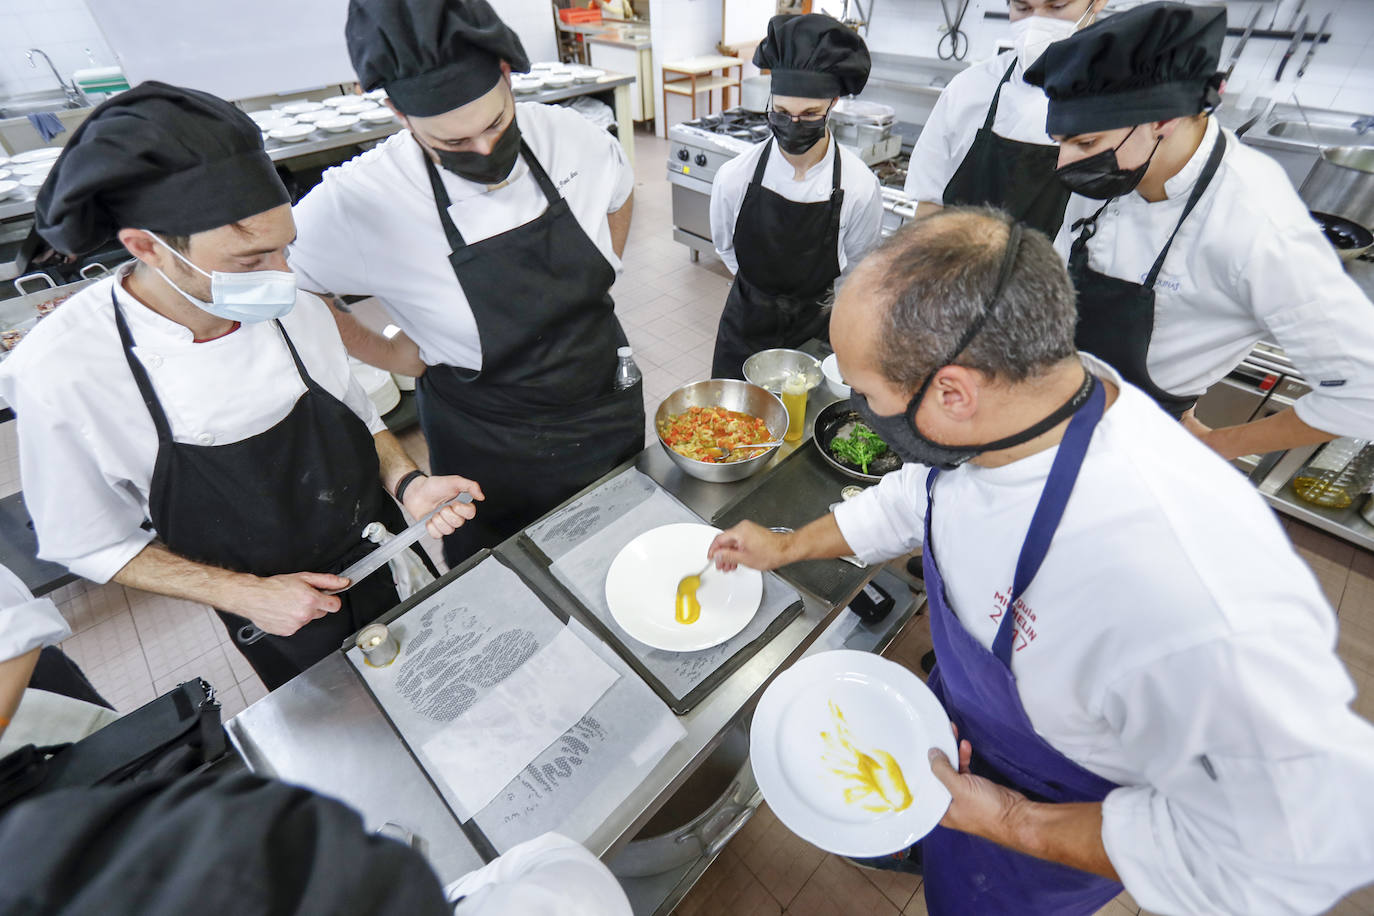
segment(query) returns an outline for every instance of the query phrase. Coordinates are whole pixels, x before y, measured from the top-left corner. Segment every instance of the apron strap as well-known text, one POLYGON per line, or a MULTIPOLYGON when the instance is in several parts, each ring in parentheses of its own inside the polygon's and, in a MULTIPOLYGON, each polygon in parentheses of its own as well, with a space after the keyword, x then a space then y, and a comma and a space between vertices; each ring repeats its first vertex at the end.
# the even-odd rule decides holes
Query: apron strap
POLYGON ((111 293, 116 325, 127 361, 136 384, 155 426, 160 444, 167 444, 173 441, 169 422, 157 398, 146 369, 133 353, 134 342, 116 295, 114 286, 111 286, 111 293))
POLYGON ((772 149, 774 140, 771 136, 766 142, 763 150, 758 160, 750 183, 757 186, 761 186, 772 149))
POLYGON ((1017 61, 1013 60, 996 89, 985 118, 983 129, 987 131, 992 131, 999 105, 1001 91, 1010 80, 1016 66, 1017 61))
MULTIPOLYGON (((467 246, 466 242, 451 219, 449 212, 452 202, 444 186, 439 172, 425 151, 421 148, 421 154, 436 204, 441 224, 451 251, 457 251, 467 246)), ((544 195, 549 206, 553 205, 562 198, 548 175, 522 138, 520 152, 544 195)))
POLYGON ((1226 148, 1225 132, 1218 127, 1217 137, 1212 150, 1197 181, 1196 181, 1177 224, 1142 285, 1145 289, 1152 290, 1175 238, 1186 220, 1197 204, 1218 170, 1226 148))
POLYGON ((277 328, 286 344, 291 355, 299 376, 308 389, 315 390, 320 390, 306 368, 293 343, 279 319, 273 319, 273 323, 277 328))
POLYGON ((992 646, 992 653, 1009 668, 1015 633, 1016 603, 1030 585, 1042 564, 1061 519, 1079 474, 1093 432, 1105 409, 1105 390, 1100 380, 1093 378, 1093 391, 1088 400, 1071 420, 1058 449, 1017 560, 1012 590, 992 646))

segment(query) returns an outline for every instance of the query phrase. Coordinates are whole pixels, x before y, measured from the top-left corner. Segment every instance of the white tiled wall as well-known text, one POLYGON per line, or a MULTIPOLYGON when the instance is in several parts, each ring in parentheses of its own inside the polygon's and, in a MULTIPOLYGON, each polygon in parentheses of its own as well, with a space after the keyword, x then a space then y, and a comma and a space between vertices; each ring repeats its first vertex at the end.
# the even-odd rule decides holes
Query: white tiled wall
MULTIPOLYGON (((1331 42, 1321 45, 1302 81, 1296 81, 1296 71, 1307 48, 1306 42, 1287 68, 1277 96, 1285 102, 1296 86, 1299 100, 1305 105, 1374 114, 1374 0, 1308 0, 1304 10, 1311 15, 1309 31, 1314 31, 1326 12, 1333 11, 1331 42)), ((880 0, 875 4, 867 40, 872 51, 934 58, 945 24, 939 0, 880 0)), ((1277 39, 1250 39, 1228 89, 1228 94, 1250 91, 1264 94, 1273 90, 1273 76, 1287 44, 1277 39)), ((984 12, 1006 12, 1008 0, 971 0, 963 25, 972 45, 967 60, 981 60, 994 53, 997 40, 1008 35, 1007 20, 984 19, 984 12)), ((1259 0, 1231 0, 1227 4, 1230 25, 1243 28, 1259 0)), ((1274 7, 1271 0, 1262 0, 1261 24, 1267 26, 1274 7)), ((1223 65, 1238 38, 1228 38, 1223 48, 1223 65)), ((1133 5, 1122 0, 1113 0, 1108 9, 1133 5)), ((1278 27, 1286 27, 1289 16, 1282 13, 1278 27)))
POLYGON ((69 81, 73 71, 92 66, 91 56, 98 67, 114 65, 116 60, 82 0, 0 0, 0 94, 8 95, 57 89, 56 83, 50 70, 40 57, 35 55, 36 68, 31 68, 25 57, 25 49, 39 47, 50 56, 64 79, 69 81))

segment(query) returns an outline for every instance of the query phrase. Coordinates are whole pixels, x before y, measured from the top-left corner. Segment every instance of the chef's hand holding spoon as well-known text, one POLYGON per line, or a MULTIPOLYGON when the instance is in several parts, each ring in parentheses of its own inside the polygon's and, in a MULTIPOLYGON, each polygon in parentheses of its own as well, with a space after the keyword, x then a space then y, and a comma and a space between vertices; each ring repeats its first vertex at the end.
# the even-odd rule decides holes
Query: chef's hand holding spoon
POLYGON ((825 559, 851 555, 855 552, 845 540, 833 515, 828 513, 796 531, 772 530, 746 520, 716 536, 707 552, 719 570, 729 572, 740 566, 760 570, 770 570, 806 559, 825 559))
POLYGON ((403 506, 413 519, 421 519, 431 512, 435 513, 427 525, 427 531, 433 538, 441 538, 455 531, 476 514, 476 506, 471 502, 458 502, 454 500, 463 493, 468 493, 473 501, 480 501, 485 498, 478 483, 457 475, 422 477, 415 480, 406 487, 403 494, 403 506), (443 508, 435 512, 439 505, 443 508))

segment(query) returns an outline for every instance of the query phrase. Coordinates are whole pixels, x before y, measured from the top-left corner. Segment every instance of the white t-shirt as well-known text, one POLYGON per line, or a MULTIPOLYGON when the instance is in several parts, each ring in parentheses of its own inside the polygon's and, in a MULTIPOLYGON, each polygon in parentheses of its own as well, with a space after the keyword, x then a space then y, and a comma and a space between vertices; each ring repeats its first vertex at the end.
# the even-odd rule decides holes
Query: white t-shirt
MULTIPOLYGON (((423 362, 481 369, 481 349, 475 319, 448 260, 450 249, 442 231, 421 148, 405 129, 368 152, 326 172, 321 183, 294 207, 298 237, 288 256, 303 289, 342 294, 369 294, 384 300, 395 322, 418 344, 423 362)), ((632 193, 634 176, 616 139, 573 110, 557 106, 518 102, 515 115, 523 138, 569 206, 583 229, 616 271, 621 265, 613 250, 607 215, 620 209, 632 193)), ((438 170, 451 201, 450 216, 465 241, 470 244, 528 223, 547 210, 546 198, 521 156, 507 183, 492 191, 442 169, 438 170)))
MULTIPOLYGON (((111 289, 115 289, 135 343, 134 353, 147 372, 177 442, 207 446, 236 442, 264 432, 285 418, 306 389, 280 332, 272 322, 245 324, 226 336, 197 344, 190 330, 143 306, 118 283, 128 272, 128 265, 111 278, 84 288, 39 323, 0 367, 0 394, 14 407, 17 417, 21 474, 26 504, 35 522, 41 558, 66 566, 75 574, 100 583, 109 580, 153 539, 154 533, 142 529, 158 447, 156 430, 127 363, 115 323, 111 289)), ((352 374, 330 308, 314 295, 301 292, 293 309, 281 321, 311 377, 326 391, 343 401, 373 435, 385 428, 373 404, 352 374)))
MULTIPOLYGON (((945 189, 971 148, 978 130, 982 127, 998 85, 1015 58, 1015 51, 1009 51, 970 67, 953 77, 939 97, 913 148, 904 189, 907 196, 919 202, 943 203, 945 189)), ((1002 89, 993 129, 1001 138, 1053 147, 1054 142, 1046 132, 1048 100, 1042 89, 1024 82, 1020 64, 1002 89)))
MULTIPOLYGON (((1216 176, 1180 229, 1156 282, 1155 325, 1147 356, 1149 376, 1163 390, 1180 395, 1200 395, 1242 361, 1257 341, 1268 338, 1282 347, 1314 390, 1294 405, 1300 419, 1316 428, 1341 435, 1374 439, 1374 306, 1347 273, 1280 166, 1268 156, 1243 145, 1228 131, 1226 151, 1216 176)), ((1111 202, 1097 220, 1097 232, 1088 243, 1089 265, 1095 271, 1140 284, 1174 229, 1221 129, 1211 118, 1204 137, 1193 157, 1165 186, 1167 200, 1151 203, 1135 192, 1111 202)), ((1071 224, 1098 211, 1103 202, 1072 195, 1055 246, 1067 260, 1076 235, 1071 224)))
MULTIPOLYGON (((1308 567, 1297 556, 1273 513, 1243 478, 1133 387, 1125 384, 1094 432, 1082 469, 1042 567, 1021 600, 1011 666, 1023 706, 1037 732, 1068 759, 1120 785, 1104 802, 1103 844, 1128 891, 1148 910, 1181 914, 1320 913, 1350 889, 1368 882, 1374 855, 1374 727, 1350 711, 1354 685, 1334 652, 1336 618, 1308 567)), ((970 634, 989 649, 999 624, 1024 538, 1057 449, 1051 449, 996 469, 969 465, 941 475, 935 487, 932 540, 951 606, 970 634)), ((834 511, 844 538, 861 558, 873 562, 920 547, 927 505, 924 467, 908 466, 834 511)), ((1095 375, 1116 378, 1104 364, 1084 358, 1095 375)))
POLYGON ((7 661, 18 657, 34 649, 56 644, 71 635, 70 627, 50 598, 35 598, 19 577, 6 567, 0 564, 0 661, 7 661))
MULTIPOLYGON (((838 262, 843 276, 880 240, 882 209, 881 187, 877 178, 858 156, 835 141, 832 134, 825 157, 807 171, 801 181, 795 180, 795 170, 774 142, 763 176, 763 186, 790 200, 802 203, 815 203, 829 200, 833 187, 834 152, 839 149, 841 157, 841 186, 844 191, 837 244, 838 262)), ((739 270, 734 241, 735 226, 744 197, 760 157, 771 141, 762 141, 748 152, 738 156, 721 166, 712 185, 710 212, 713 242, 718 254, 733 274, 739 270)))

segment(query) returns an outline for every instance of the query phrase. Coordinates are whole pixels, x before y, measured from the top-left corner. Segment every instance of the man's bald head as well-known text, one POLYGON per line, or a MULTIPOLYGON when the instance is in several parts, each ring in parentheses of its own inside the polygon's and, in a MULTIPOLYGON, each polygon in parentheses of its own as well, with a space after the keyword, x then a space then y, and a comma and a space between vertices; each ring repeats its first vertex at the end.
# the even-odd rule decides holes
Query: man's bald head
MULTIPOLYGON (((988 307, 1004 258, 1012 221, 1002 212, 984 208, 949 208, 903 227, 866 258, 846 283, 836 305, 831 331, 865 355, 873 368, 900 390, 912 394, 926 377, 950 358, 962 337, 988 307)), ((1035 377, 1074 354, 1075 294, 1063 263, 1046 236, 1025 228, 1011 274, 987 321, 954 362, 1010 384, 1035 377)))

